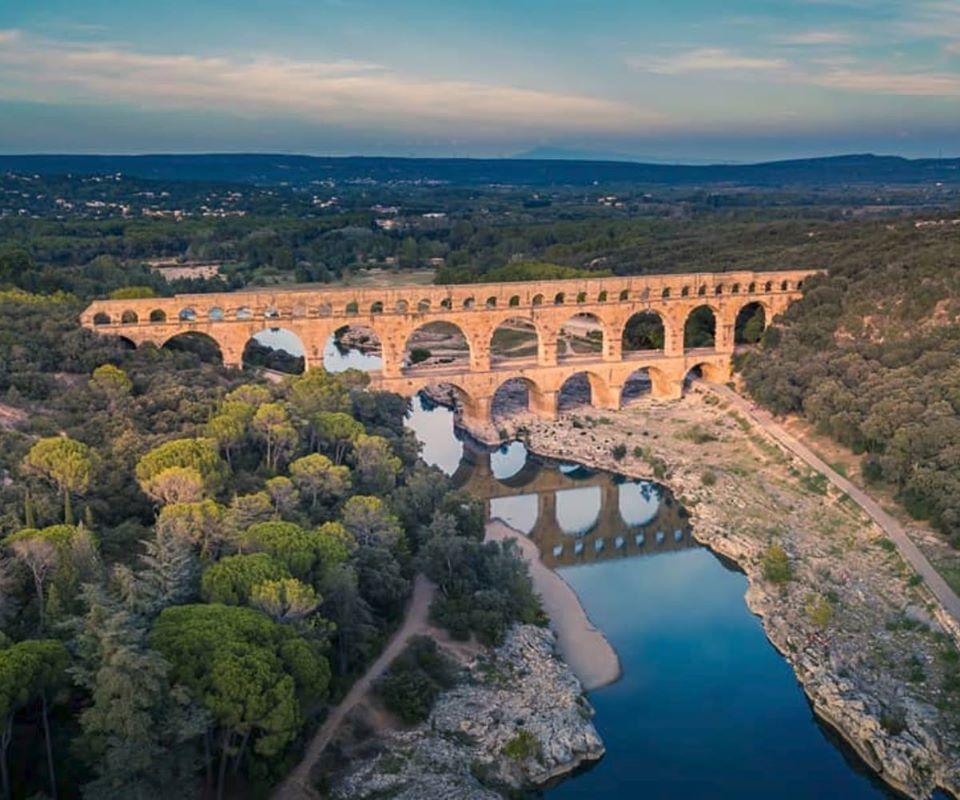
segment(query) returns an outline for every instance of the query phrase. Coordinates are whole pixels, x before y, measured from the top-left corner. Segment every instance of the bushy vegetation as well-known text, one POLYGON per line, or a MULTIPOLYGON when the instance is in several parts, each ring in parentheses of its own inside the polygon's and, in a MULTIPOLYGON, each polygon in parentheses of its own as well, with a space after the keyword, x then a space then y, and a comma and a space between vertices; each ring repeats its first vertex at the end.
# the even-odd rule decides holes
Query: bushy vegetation
POLYGON ((874 231, 872 238, 856 237, 837 251, 828 274, 809 280, 803 301, 792 306, 779 325, 766 333, 761 350, 749 357, 743 371, 752 396, 778 413, 802 413, 823 432, 862 456, 862 473, 867 480, 888 484, 913 517, 929 520, 960 548, 960 243, 955 226, 919 227, 901 224, 874 231))
POLYGON ((455 684, 457 676, 457 665, 439 650, 434 639, 427 636, 417 636, 409 643, 403 653, 394 660, 385 676, 378 683, 377 690, 388 709, 399 716, 404 722, 411 723, 421 722, 427 718, 439 693, 455 684))
MULTIPOLYGON (((521 561, 508 549, 482 543, 482 508, 450 489, 444 475, 419 461, 416 440, 402 425, 406 404, 394 395, 366 391, 364 374, 314 371, 272 385, 207 362, 198 353, 143 347, 135 351, 77 328, 78 304, 70 299, 6 296, 0 321, 0 467, 5 479, 0 482, 0 674, 5 676, 0 705, 6 725, 0 759, 10 796, 50 795, 113 798, 263 792, 296 762, 309 721, 344 691, 382 647, 403 612, 418 564, 443 581, 438 618, 459 632, 473 630, 492 642, 515 620, 537 618, 540 610, 521 561)), ((406 719, 421 714, 448 679, 445 662, 420 642, 388 680, 386 692, 406 719)))

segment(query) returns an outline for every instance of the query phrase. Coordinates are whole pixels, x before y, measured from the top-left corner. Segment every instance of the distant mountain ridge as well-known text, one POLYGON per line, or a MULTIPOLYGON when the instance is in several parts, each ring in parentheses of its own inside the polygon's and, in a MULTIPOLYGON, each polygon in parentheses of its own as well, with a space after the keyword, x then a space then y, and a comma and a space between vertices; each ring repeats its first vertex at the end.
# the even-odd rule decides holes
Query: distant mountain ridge
POLYGON ((860 154, 746 164, 685 165, 610 161, 511 158, 499 159, 366 157, 333 157, 274 154, 161 154, 153 155, 0 155, 0 171, 49 174, 96 174, 121 173, 142 178, 162 180, 189 180, 265 184, 306 184, 323 179, 454 183, 464 185, 503 184, 539 186, 558 185, 624 184, 679 185, 733 184, 757 186, 862 184, 867 183, 960 183, 960 159, 908 159, 900 157, 860 154))

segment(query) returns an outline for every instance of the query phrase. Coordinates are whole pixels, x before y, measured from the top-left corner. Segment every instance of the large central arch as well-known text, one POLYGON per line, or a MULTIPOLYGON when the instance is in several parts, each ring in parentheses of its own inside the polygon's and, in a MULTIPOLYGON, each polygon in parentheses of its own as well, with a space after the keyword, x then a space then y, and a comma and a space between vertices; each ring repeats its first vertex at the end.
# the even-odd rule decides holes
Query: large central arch
POLYGON ((519 317, 511 317, 500 322, 491 335, 490 346, 491 362, 496 363, 537 359, 542 344, 539 330, 535 324, 528 319, 519 317))
POLYGON ((404 371, 457 368, 469 368, 471 361, 470 341, 462 328, 454 323, 443 321, 435 321, 420 325, 411 332, 404 343, 403 364, 404 371))
POLYGON ((203 362, 220 364, 224 364, 223 350, 219 342, 208 334, 196 331, 187 331, 169 336, 162 344, 163 348, 171 351, 191 354, 203 362))
POLYGON ((622 334, 622 353, 625 358, 635 353, 654 351, 663 351, 665 347, 665 324, 662 316, 654 311, 646 310, 638 312, 630 317, 624 326, 622 334))
POLYGON ((306 349, 298 334, 288 329, 277 327, 268 327, 251 336, 243 349, 242 366, 252 368, 263 368, 290 374, 299 374, 305 372, 306 362, 306 349))
POLYGON ((687 317, 684 326, 684 350, 712 348, 716 347, 718 329, 717 322, 717 315, 714 309, 708 305, 701 305, 691 310, 687 317))
POLYGON ((603 354, 606 335, 606 328, 602 319, 595 314, 587 312, 580 312, 571 315, 560 326, 557 342, 557 348, 558 360, 562 361, 566 359, 593 355, 599 357, 603 354))

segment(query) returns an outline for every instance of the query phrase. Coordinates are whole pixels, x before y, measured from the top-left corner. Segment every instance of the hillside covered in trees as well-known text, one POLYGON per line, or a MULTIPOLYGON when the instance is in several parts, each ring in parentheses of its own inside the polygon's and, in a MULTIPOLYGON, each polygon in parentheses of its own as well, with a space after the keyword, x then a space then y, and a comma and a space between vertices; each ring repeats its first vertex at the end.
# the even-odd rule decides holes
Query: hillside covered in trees
POLYGON ((9 797, 178 798, 205 796, 261 796, 291 768, 329 702, 335 702, 377 653, 401 617, 417 569, 444 586, 434 617, 457 636, 497 642, 513 620, 536 622, 542 617, 523 562, 507 547, 483 542, 482 507, 450 488, 443 474, 419 461, 417 440, 402 425, 407 403, 395 395, 366 391, 364 374, 310 371, 281 384, 262 384, 241 373, 203 362, 195 353, 146 347, 133 352, 78 328, 76 299, 9 292, 0 294, 0 616, 0 792, 9 797))
POLYGON ((888 483, 912 516, 929 520, 960 549, 960 225, 917 226, 900 224, 873 230, 872 235, 852 237, 835 247, 828 274, 809 280, 804 295, 764 337, 761 351, 748 357, 744 367, 747 388, 756 399, 779 413, 798 412, 824 432, 862 456, 861 472, 866 480, 888 483))

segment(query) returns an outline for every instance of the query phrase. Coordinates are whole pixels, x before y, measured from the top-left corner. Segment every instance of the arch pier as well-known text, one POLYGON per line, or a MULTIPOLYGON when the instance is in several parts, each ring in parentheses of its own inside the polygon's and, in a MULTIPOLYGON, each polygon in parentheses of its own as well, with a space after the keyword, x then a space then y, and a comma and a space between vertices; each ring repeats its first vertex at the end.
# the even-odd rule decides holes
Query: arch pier
POLYGON ((795 271, 674 274, 513 283, 375 288, 329 287, 261 290, 129 300, 96 300, 81 314, 82 325, 96 332, 120 336, 134 343, 160 346, 185 333, 203 334, 218 344, 225 366, 241 368, 246 344, 264 329, 284 329, 303 342, 305 369, 322 367, 324 344, 342 326, 362 326, 378 338, 382 349, 382 370, 371 373, 372 387, 411 397, 427 386, 450 383, 460 391, 464 425, 489 425, 493 396, 506 381, 519 378, 527 386, 529 411, 544 418, 557 417, 559 392, 569 378, 584 372, 589 380, 592 406, 602 409, 619 409, 624 385, 636 371, 646 369, 653 398, 679 399, 688 373, 697 369, 707 380, 728 381, 734 347, 743 339, 744 315, 750 311, 751 339, 802 294, 803 282, 817 271, 795 271), (459 330, 468 347, 465 357, 412 363, 408 347, 410 337, 424 328, 459 330), (534 333, 506 359, 495 352, 494 333, 513 327, 534 333), (580 345, 571 347, 571 320, 580 320, 580 345), (582 323, 589 319, 593 333, 582 323))

